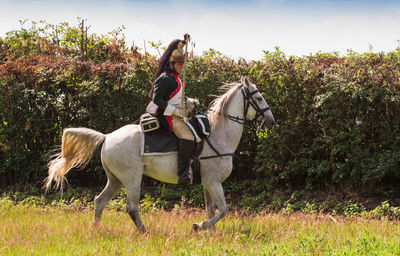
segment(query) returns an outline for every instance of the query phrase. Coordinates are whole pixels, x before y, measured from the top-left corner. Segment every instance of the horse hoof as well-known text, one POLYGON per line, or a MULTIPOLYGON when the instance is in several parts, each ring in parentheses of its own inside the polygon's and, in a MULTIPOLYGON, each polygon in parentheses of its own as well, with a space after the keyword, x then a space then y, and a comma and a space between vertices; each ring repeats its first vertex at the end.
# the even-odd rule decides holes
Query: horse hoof
POLYGON ((198 223, 194 223, 196 224, 193 224, 192 229, 193 227, 193 231, 197 232, 198 231, 201 229, 200 225, 198 223))
POLYGON ((98 220, 94 220, 93 222, 93 226, 95 227, 99 227, 101 224, 102 223, 98 220))
POLYGON ((145 227, 143 226, 141 227, 139 227, 138 230, 140 233, 145 234, 147 231, 145 227))

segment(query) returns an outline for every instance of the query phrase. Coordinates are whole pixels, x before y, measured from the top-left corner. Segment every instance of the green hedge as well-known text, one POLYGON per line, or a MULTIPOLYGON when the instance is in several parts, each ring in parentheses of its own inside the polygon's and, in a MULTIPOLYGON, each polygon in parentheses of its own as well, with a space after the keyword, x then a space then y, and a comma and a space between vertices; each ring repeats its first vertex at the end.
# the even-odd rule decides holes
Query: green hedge
MULTIPOLYGON (((277 48, 274 52, 266 52, 262 60, 248 62, 244 59, 234 60, 212 49, 199 56, 192 56, 188 64, 187 77, 187 95, 198 98, 206 106, 213 98, 209 95, 218 95, 222 84, 238 80, 244 74, 259 87, 272 108, 277 124, 273 130, 257 133, 246 130, 234 160, 235 165, 231 181, 258 179, 257 190, 286 189, 346 189, 376 193, 399 194, 400 168, 400 49, 387 53, 373 53, 359 54, 351 52, 346 56, 339 56, 335 53, 323 53, 302 57, 287 56, 277 48)), ((0 167, 0 185, 33 183, 39 186, 46 175, 46 165, 48 158, 57 147, 64 128, 83 126, 107 133, 136 120, 143 112, 148 101, 147 95, 157 64, 157 57, 142 53, 135 47, 128 49, 122 36, 117 33, 107 36, 90 35, 86 48, 80 49, 80 30, 63 23, 61 32, 54 33, 55 25, 33 23, 30 28, 9 32, 5 38, 0 38, 0 156, 2 160, 0 167)), ((95 185, 104 182, 105 177, 97 155, 85 171, 69 173, 69 180, 84 185, 95 185)))
POLYGON ((272 179, 270 183, 294 187, 300 185, 310 189, 317 187, 334 188, 354 188, 369 192, 386 189, 388 186, 396 190, 400 179, 399 157, 400 113, 399 102, 400 76, 400 51, 384 54, 350 54, 344 58, 329 54, 319 54, 302 58, 286 58, 278 52, 267 55, 266 59, 258 64, 258 70, 265 70, 258 80, 266 90, 274 111, 278 124, 272 133, 262 140, 258 146, 255 169, 260 176, 266 179, 272 179))

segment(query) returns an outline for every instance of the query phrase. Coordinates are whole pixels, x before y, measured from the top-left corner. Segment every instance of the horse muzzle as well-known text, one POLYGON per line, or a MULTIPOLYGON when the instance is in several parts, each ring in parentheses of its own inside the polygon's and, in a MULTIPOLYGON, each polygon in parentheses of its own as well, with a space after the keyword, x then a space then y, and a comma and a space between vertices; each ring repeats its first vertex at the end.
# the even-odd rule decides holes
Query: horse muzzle
POLYGON ((261 126, 263 129, 267 129, 271 130, 275 125, 275 120, 273 116, 269 116, 268 114, 268 116, 264 118, 261 124, 261 126))

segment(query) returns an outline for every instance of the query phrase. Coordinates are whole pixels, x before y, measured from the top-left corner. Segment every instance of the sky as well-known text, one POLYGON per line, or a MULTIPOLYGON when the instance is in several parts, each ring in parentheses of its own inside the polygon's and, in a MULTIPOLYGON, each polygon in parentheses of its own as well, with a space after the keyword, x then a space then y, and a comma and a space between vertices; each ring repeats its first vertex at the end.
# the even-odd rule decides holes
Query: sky
POLYGON ((4 37, 6 32, 20 28, 19 20, 29 19, 34 21, 45 20, 49 23, 56 24, 66 21, 71 25, 78 25, 78 17, 84 18, 90 27, 89 33, 105 34, 123 25, 126 28, 124 32, 129 45, 134 44, 143 49, 146 41, 146 49, 153 54, 159 54, 151 50, 148 41, 161 42, 164 47, 175 38, 183 38, 184 33, 189 33, 195 43, 194 53, 199 54, 211 48, 235 59, 258 60, 264 56, 264 51, 274 51, 276 46, 287 55, 303 56, 318 52, 338 52, 344 56, 350 50, 358 52, 370 52, 393 51, 400 46, 400 1, 396 0, 289 0, 221 0, 217 1, 205 0, 198 1, 192 0, 116 0, 89 0, 85 1, 73 0, 66 1, 56 0, 0 0, 0 37, 4 37))

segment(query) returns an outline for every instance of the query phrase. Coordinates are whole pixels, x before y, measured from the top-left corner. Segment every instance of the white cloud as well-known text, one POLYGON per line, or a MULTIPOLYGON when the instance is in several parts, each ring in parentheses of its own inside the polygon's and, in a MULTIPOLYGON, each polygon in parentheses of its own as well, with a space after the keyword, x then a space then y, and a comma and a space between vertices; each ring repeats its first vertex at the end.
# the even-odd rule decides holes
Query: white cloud
POLYGON ((162 40, 166 46, 172 39, 182 37, 184 33, 189 32, 196 43, 196 52, 200 53, 204 50, 213 48, 235 58, 257 59, 261 58, 263 50, 273 50, 275 46, 280 46, 283 52, 290 55, 307 55, 311 52, 321 51, 339 51, 345 55, 347 49, 362 52, 368 51, 368 45, 372 44, 374 51, 392 51, 399 45, 396 40, 400 40, 400 12, 398 7, 389 10, 366 13, 362 10, 344 11, 322 10, 316 9, 276 7, 267 0, 246 5, 242 3, 227 5, 211 6, 176 0, 169 3, 139 3, 120 1, 91 1, 84 3, 77 1, 64 2, 58 1, 10 1, 0 0, 0 9, 3 13, 0 17, 0 36, 4 36, 5 32, 19 27, 19 19, 45 20, 50 23, 56 24, 63 21, 67 21, 71 24, 77 24, 77 16, 85 18, 91 26, 90 31, 97 33, 106 33, 122 25, 126 26, 125 34, 129 43, 133 41, 139 46, 143 48, 143 40, 157 41, 162 40))

